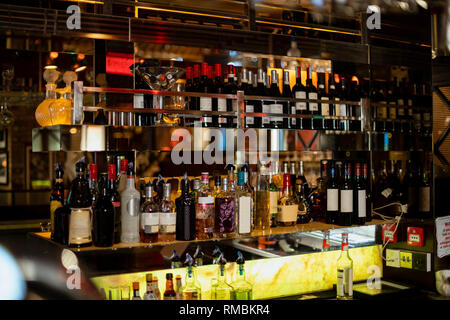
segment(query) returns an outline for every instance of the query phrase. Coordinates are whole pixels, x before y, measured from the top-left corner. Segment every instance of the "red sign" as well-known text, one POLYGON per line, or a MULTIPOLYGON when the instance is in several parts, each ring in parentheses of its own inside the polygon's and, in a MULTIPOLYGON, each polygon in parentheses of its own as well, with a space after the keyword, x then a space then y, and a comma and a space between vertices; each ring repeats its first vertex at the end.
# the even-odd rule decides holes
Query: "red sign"
POLYGON ((118 74, 122 75, 133 76, 130 70, 130 66, 134 63, 134 59, 133 54, 121 53, 112 52, 108 52, 106 58, 106 73, 113 74, 118 74))

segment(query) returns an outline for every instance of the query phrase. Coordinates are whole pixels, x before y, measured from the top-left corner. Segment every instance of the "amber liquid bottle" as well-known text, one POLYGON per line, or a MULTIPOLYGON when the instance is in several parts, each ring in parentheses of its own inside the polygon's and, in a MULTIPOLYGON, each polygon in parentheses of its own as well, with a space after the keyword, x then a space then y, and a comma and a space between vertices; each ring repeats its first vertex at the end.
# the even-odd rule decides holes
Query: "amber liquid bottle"
POLYGON ((278 201, 278 216, 277 214, 278 225, 283 226, 291 226, 296 224, 298 211, 298 204, 295 199, 291 195, 290 188, 291 190, 290 178, 290 174, 285 174, 283 178, 283 191, 282 195, 278 201))
POLYGON ((173 282, 173 275, 172 273, 168 273, 167 275, 166 273, 166 289, 163 295, 163 300, 176 300, 176 293, 174 289, 173 282))

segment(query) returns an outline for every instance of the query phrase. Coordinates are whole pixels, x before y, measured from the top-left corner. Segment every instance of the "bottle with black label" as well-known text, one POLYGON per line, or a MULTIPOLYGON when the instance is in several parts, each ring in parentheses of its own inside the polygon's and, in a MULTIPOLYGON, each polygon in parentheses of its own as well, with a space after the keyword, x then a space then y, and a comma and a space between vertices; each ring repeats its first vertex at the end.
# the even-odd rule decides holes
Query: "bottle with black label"
POLYGON ((353 198, 354 188, 352 178, 351 163, 347 162, 344 166, 344 179, 339 189, 339 198, 340 206, 338 218, 338 225, 343 226, 352 226, 353 204, 353 198))

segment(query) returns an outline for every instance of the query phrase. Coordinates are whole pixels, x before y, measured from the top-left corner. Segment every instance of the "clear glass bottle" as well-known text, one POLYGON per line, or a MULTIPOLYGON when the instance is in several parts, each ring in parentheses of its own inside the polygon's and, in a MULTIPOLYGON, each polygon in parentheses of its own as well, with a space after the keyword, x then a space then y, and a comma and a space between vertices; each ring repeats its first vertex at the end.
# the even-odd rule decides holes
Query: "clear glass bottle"
POLYGON ((269 182, 270 180, 269 189, 269 195, 270 199, 269 201, 270 213, 271 227, 275 227, 277 225, 278 205, 278 201, 280 197, 280 191, 278 187, 275 183, 273 168, 271 167, 269 170, 269 182))
POLYGON ((66 85, 66 87, 62 89, 55 89, 60 94, 60 98, 56 99, 49 107, 49 111, 51 115, 53 125, 72 125, 72 118, 71 120, 73 101, 72 96, 71 83, 77 79, 77 74, 72 71, 66 71, 63 76, 63 79, 66 85))
POLYGON ((139 242, 140 238, 139 232, 140 226, 140 194, 138 190, 136 190, 135 183, 135 179, 133 165, 131 162, 128 167, 127 174, 127 184, 126 189, 122 191, 121 198, 121 242, 126 243, 135 243, 139 242))
POLYGON ((235 281, 230 284, 233 289, 233 300, 253 300, 252 291, 252 284, 245 279, 245 261, 241 252, 238 250, 238 257, 236 261, 238 268, 236 277, 235 281))
POLYGON ((187 270, 185 280, 185 284, 181 289, 183 300, 201 300, 201 288, 199 284, 196 279, 196 274, 194 264, 194 259, 187 252, 186 256, 186 260, 184 264, 187 266, 187 270))
POLYGON ((202 186, 198 192, 197 196, 196 215, 196 235, 197 239, 210 239, 213 237, 214 225, 214 199, 210 190, 209 185, 209 174, 206 172, 202 172, 202 186))
POLYGON ((262 164, 260 168, 260 174, 258 178, 255 195, 255 228, 261 230, 266 230, 270 229, 270 208, 269 179, 266 167, 262 164))
POLYGON ((68 243, 70 247, 83 247, 92 245, 92 197, 90 192, 88 180, 87 180, 85 175, 86 169, 86 165, 82 160, 76 164, 76 177, 72 182, 71 190, 68 202, 71 210, 69 218, 69 228, 68 243))
POLYGON ((298 208, 298 204, 295 199, 291 195, 290 174, 285 174, 284 177, 283 187, 283 191, 282 195, 278 201, 278 209, 277 224, 281 226, 288 226, 295 225, 297 220, 298 208))
POLYGON ((127 185, 127 176, 128 160, 126 159, 121 159, 120 162, 120 171, 118 177, 117 187, 117 191, 118 191, 120 195, 125 189, 127 185))
POLYGON ((158 204, 154 201, 153 192, 153 187, 151 183, 148 183, 145 188, 145 195, 146 199, 141 208, 140 227, 140 237, 142 243, 158 242, 159 225, 160 215, 160 209, 158 204))
POLYGON ((224 259, 223 254, 221 254, 218 260, 218 273, 217 284, 215 287, 214 292, 214 296, 211 298, 214 300, 232 300, 233 288, 227 283, 226 278, 225 266, 227 262, 225 258, 224 259))
POLYGON ((44 100, 38 106, 35 112, 35 117, 38 124, 43 127, 53 125, 52 115, 49 108, 51 104, 55 102, 57 98, 56 93, 56 89, 57 85, 55 83, 59 76, 59 72, 55 70, 48 69, 44 71, 43 77, 47 83, 46 86, 46 96, 44 100))
POLYGON ((253 220, 253 200, 252 193, 248 186, 245 182, 245 172, 241 170, 238 174, 238 186, 236 192, 236 230, 237 234, 242 235, 250 235, 252 230, 253 220))
POLYGON ((153 290, 153 279, 152 274, 147 274, 146 277, 147 290, 145 294, 144 295, 144 299, 142 300, 158 300, 153 290))
POLYGON ((175 207, 174 202, 170 200, 171 194, 171 184, 169 183, 164 184, 164 189, 163 198, 160 205, 160 225, 159 232, 158 241, 176 241, 176 218, 175 207))
POLYGON ((348 234, 343 232, 342 236, 341 253, 337 261, 337 299, 341 299, 344 300, 353 298, 353 261, 350 257, 348 251, 348 234))
POLYGON ((215 232, 217 237, 229 237, 234 235, 235 229, 235 196, 233 191, 228 189, 228 178, 222 178, 222 189, 220 193, 216 196, 215 201, 215 232))
POLYGON ((156 277, 157 276, 153 277, 152 283, 153 291, 156 297, 156 300, 161 300, 161 292, 159 288, 158 278, 156 277))

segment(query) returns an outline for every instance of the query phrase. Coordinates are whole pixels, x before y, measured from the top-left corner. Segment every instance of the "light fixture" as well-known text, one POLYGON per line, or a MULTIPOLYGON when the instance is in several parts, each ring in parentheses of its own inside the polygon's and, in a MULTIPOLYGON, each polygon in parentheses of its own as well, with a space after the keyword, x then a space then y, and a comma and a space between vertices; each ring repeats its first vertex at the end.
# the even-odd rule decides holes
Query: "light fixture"
POLYGON ((49 55, 52 60, 57 59, 59 55, 59 53, 57 52, 50 52, 50 53, 49 55))
POLYGON ((57 68, 57 66, 53 65, 48 65, 44 67, 44 69, 49 70, 56 70, 57 68))
POLYGON ((79 72, 83 71, 88 67, 86 66, 82 66, 77 68, 76 67, 75 72, 79 72))

